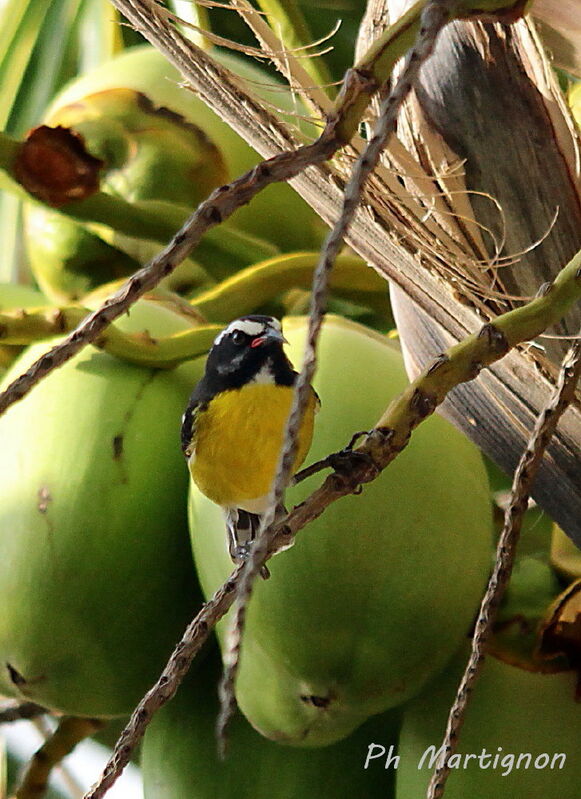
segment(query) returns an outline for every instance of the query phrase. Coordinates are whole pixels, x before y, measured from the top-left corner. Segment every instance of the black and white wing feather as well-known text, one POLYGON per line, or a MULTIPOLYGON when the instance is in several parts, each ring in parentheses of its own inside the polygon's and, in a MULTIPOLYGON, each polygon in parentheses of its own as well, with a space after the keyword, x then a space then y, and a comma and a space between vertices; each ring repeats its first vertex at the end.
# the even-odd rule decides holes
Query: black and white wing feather
POLYGON ((195 400, 193 395, 182 417, 181 434, 181 446, 184 454, 189 460, 195 451, 197 427, 197 421, 200 412, 206 407, 206 402, 195 400))

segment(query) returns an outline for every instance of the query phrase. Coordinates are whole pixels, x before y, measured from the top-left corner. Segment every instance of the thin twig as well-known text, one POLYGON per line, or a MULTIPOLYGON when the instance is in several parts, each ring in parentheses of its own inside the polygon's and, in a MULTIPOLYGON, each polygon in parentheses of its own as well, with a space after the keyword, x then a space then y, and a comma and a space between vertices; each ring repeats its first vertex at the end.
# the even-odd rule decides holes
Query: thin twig
POLYGON ((441 799, 450 772, 449 759, 457 749, 459 734, 464 721, 470 697, 481 671, 501 600, 511 575, 524 515, 527 509, 531 489, 545 452, 561 416, 575 397, 575 390, 581 375, 581 342, 577 340, 565 357, 555 393, 538 418, 530 439, 514 474, 510 502, 505 511, 504 524, 498 544, 495 565, 482 601, 475 628, 470 656, 453 704, 450 710, 440 757, 429 784, 426 799, 441 799))
POLYGON ((13 722, 21 720, 29 720, 45 714, 50 713, 47 709, 35 703, 26 701, 11 703, 5 706, 0 706, 0 724, 5 723, 13 722))
POLYGON ((323 246, 320 259, 314 275, 307 341, 302 368, 296 384, 293 402, 285 432, 284 441, 271 494, 269 507, 263 517, 260 529, 250 555, 244 566, 236 595, 235 610, 228 638, 223 677, 220 687, 220 711, 217 723, 217 737, 220 755, 225 756, 227 727, 236 709, 235 683, 239 667, 241 646, 247 610, 254 583, 266 558, 270 547, 277 510, 283 502, 285 490, 290 481, 297 448, 298 435, 310 395, 310 386, 316 369, 317 357, 316 349, 326 306, 330 272, 342 246, 346 232, 360 203, 365 182, 375 167, 390 135, 394 132, 399 110, 417 80, 420 68, 433 51, 438 34, 452 17, 451 5, 456 5, 455 0, 431 0, 423 11, 420 29, 414 46, 407 54, 401 75, 392 90, 383 99, 374 135, 358 160, 345 190, 341 214, 323 246))
MULTIPOLYGON (((378 424, 354 452, 369 454, 370 458, 354 458, 349 468, 330 475, 318 489, 275 526, 268 555, 291 543, 298 532, 321 515, 328 506, 342 497, 355 492, 360 485, 374 479, 407 446, 413 430, 442 402, 451 389, 478 376, 481 370, 499 360, 514 346, 536 336, 566 313, 574 302, 581 297, 581 252, 557 276, 550 291, 519 309, 508 312, 495 320, 494 326, 487 324, 479 331, 441 355, 390 405, 378 424), (429 395, 432 399, 428 408, 425 398, 429 395)), ((123 771, 154 713, 172 697, 213 627, 231 607, 243 567, 239 567, 228 580, 201 609, 176 647, 159 679, 137 706, 121 736, 98 782, 89 791, 83 799, 101 799, 123 771)))

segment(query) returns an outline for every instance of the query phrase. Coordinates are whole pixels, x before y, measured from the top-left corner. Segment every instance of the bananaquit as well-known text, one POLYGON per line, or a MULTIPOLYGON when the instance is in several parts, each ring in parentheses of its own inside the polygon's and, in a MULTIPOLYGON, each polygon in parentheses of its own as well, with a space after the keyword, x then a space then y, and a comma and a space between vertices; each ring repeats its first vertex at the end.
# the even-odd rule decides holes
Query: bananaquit
MULTIPOLYGON (((260 525, 261 515, 265 512, 283 441, 284 431, 293 398, 293 389, 297 376, 283 350, 284 339, 279 321, 269 316, 249 315, 233 321, 217 336, 209 353, 204 376, 194 389, 182 421, 182 446, 193 480, 204 494, 223 509, 227 526, 229 553, 235 563, 246 558, 260 525)), ((300 432, 294 470, 298 469, 306 456, 312 440, 314 415, 318 406, 318 396, 312 391, 300 432)))

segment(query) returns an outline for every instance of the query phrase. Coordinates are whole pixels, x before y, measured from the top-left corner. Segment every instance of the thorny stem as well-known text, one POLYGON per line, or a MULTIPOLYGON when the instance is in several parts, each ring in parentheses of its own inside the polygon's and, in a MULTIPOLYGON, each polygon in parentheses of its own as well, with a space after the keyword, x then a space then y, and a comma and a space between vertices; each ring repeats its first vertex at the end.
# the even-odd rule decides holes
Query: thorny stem
POLYGON ((546 449, 562 415, 575 397, 575 390, 581 375, 581 341, 576 341, 565 357, 555 393, 538 418, 527 446, 514 473, 510 502, 505 512, 504 523, 497 547, 496 562, 482 601, 475 628, 470 656, 453 704, 449 712, 446 731, 442 745, 442 756, 435 769, 428 788, 426 799, 440 799, 444 794, 446 783, 450 772, 449 759, 457 749, 458 739, 472 691, 483 667, 486 651, 501 600, 511 575, 522 524, 532 486, 546 449))
MULTIPOLYGON (((370 459, 355 459, 350 468, 330 475, 314 493, 277 524, 273 533, 268 555, 274 554, 281 546, 287 546, 301 529, 320 516, 328 506, 342 497, 351 494, 362 484, 373 480, 406 446, 414 428, 424 420, 456 385, 474 379, 481 369, 501 359, 508 351, 508 345, 500 346, 490 330, 493 325, 487 324, 480 331, 438 357, 387 410, 376 427, 355 451, 370 454, 370 459), (424 385, 432 386, 432 378, 444 367, 455 379, 443 379, 444 386, 426 413, 426 404, 416 398, 425 394, 424 385)), ((243 567, 239 567, 228 580, 201 609, 176 647, 159 679, 137 706, 128 724, 122 733, 99 781, 89 791, 83 799, 101 799, 123 771, 154 713, 174 696, 193 659, 215 625, 231 607, 243 567)), ((538 298, 522 308, 507 313, 495 319, 494 330, 506 330, 501 339, 512 347, 538 335, 567 312, 573 303, 581 297, 581 251, 558 275, 549 294, 554 294, 554 306, 548 303, 547 296, 538 298), (522 338, 518 336, 519 325, 514 322, 519 315, 527 320, 522 338)))

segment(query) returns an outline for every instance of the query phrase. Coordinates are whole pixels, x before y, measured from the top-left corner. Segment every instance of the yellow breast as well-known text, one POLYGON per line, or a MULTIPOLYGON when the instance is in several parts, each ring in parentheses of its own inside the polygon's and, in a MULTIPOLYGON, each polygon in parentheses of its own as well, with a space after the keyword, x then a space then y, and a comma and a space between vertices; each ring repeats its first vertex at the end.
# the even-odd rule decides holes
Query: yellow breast
MULTIPOLYGON (((251 384, 241 388, 224 392, 212 399, 206 410, 201 411, 196 421, 196 438, 194 455, 190 462, 192 477, 202 492, 213 501, 222 506, 238 507, 257 512, 251 501, 269 495, 283 441, 283 433, 292 402, 293 391, 290 387, 266 384, 251 384)), ((312 440, 314 415, 317 401, 313 391, 300 431, 298 450, 294 466, 295 472, 304 461, 312 440)))

